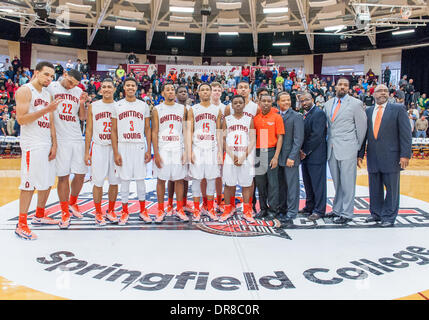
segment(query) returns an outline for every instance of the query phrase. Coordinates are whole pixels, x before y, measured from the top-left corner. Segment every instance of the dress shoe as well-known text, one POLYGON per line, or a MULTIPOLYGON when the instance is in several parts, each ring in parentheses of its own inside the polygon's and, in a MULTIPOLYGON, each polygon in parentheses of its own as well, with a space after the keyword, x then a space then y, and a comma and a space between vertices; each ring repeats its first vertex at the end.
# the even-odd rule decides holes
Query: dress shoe
POLYGON ((279 220, 280 221, 282 221, 286 218, 286 214, 282 213, 277 213, 275 216, 275 218, 279 220))
POLYGON ((263 218, 268 217, 268 212, 265 210, 261 210, 256 214, 255 218, 263 218))
POLYGON ((286 217, 285 218, 281 220, 281 225, 284 226, 288 226, 293 225, 293 219, 286 217))
POLYGON ((314 221, 315 221, 321 218, 321 215, 320 215, 316 213, 312 213, 308 218, 309 220, 314 221))
POLYGON ((312 213, 304 208, 300 210, 299 209, 298 213, 304 215, 308 215, 312 213))
POLYGON ((332 212, 330 212, 326 214, 325 217, 328 218, 334 219, 335 218, 339 217, 339 216, 332 212))
POLYGON ((380 222, 381 220, 372 216, 369 217, 365 219, 365 223, 367 223, 380 222))
POLYGON ((346 218, 341 216, 339 217, 334 218, 333 223, 338 224, 347 224, 349 222, 353 220, 349 218, 346 218))
POLYGON ((393 227, 394 225, 394 223, 390 222, 382 222, 379 226, 384 228, 385 227, 393 227))

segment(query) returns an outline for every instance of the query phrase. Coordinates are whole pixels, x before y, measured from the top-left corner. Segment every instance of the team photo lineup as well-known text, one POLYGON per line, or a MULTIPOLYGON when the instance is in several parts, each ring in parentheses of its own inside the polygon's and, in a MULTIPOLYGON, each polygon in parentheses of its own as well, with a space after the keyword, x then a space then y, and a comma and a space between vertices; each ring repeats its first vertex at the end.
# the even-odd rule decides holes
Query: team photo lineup
POLYGON ((389 88, 383 84, 373 85, 374 106, 366 108, 362 101, 350 95, 350 80, 344 76, 336 80, 334 94, 321 106, 309 90, 300 91, 294 97, 299 108, 293 109, 291 92, 281 90, 274 95, 265 87, 259 88, 252 99, 251 88, 248 78, 237 79, 235 92, 227 103, 221 102, 222 84, 215 81, 198 83, 198 103, 190 104, 187 86, 169 80, 159 86, 161 102, 152 107, 137 95, 139 83, 133 76, 123 76, 121 100, 115 99, 117 88, 115 80, 109 77, 100 80, 99 99, 90 99, 88 92, 80 88, 83 73, 71 68, 55 81, 55 67, 49 62, 39 62, 30 81, 22 85, 15 93, 17 121, 20 125, 21 177, 19 204, 19 220, 14 234, 23 239, 34 240, 38 237, 28 226, 57 225, 61 229, 68 229, 74 220, 84 217, 78 205, 78 197, 89 172, 93 186, 94 224, 101 226, 111 223, 127 225, 129 217, 130 182, 135 181, 140 210, 138 217, 145 224, 162 224, 166 216, 175 216, 184 223, 198 223, 202 218, 223 223, 235 215, 251 224, 260 219, 278 219, 286 229, 300 213, 312 221, 327 217, 340 226, 346 224, 353 218, 357 168, 362 167, 365 157, 369 175, 370 207, 371 214, 365 221, 383 227, 393 227, 399 208, 399 172, 407 167, 411 157, 412 133, 409 117, 403 104, 389 101, 389 88), (150 171, 156 180, 157 210, 155 215, 149 214, 146 205, 146 180, 150 171), (44 210, 51 188, 56 184, 62 217, 57 221, 44 210), (327 166, 332 177, 335 191, 332 212, 326 212, 327 198, 327 166), (26 220, 35 189, 37 192, 37 209, 30 222, 26 220), (108 179, 108 211, 102 211, 103 186, 108 179), (300 172, 306 192, 305 207, 300 209, 300 172), (238 187, 242 189, 242 203, 236 197, 238 187), (121 211, 115 211, 116 201, 121 201, 121 211), (166 190, 169 194, 166 208, 164 202, 166 190))

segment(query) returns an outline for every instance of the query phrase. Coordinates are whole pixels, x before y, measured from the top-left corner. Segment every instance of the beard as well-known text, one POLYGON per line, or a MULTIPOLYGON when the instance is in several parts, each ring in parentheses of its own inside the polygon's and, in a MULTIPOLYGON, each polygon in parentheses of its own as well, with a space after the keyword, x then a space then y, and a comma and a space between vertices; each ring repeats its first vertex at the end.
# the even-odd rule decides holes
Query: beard
POLYGON ((343 91, 338 91, 337 93, 337 97, 342 98, 348 93, 343 91))

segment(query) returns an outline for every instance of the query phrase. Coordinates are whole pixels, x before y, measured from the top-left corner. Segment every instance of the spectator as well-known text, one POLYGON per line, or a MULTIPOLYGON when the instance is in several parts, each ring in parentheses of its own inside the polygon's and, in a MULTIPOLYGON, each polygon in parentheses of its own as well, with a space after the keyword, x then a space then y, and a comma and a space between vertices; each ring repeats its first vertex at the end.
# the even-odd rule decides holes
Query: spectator
POLYGON ((408 85, 407 76, 408 75, 403 75, 402 79, 400 80, 398 84, 400 88, 401 87, 406 87, 408 85))
POLYGON ((13 68, 14 73, 16 73, 21 66, 21 63, 20 58, 19 60, 17 56, 15 56, 14 59, 11 64, 13 68))
POLYGON ((59 78, 63 75, 64 69, 60 63, 57 63, 56 67, 55 65, 55 79, 57 82, 59 78))
POLYGON ((123 81, 125 77, 125 71, 122 66, 123 65, 118 65, 118 67, 115 72, 116 76, 123 81))
POLYGON ((82 74, 86 74, 88 78, 88 75, 89 77, 90 68, 89 64, 85 58, 83 61, 81 70, 82 74))
POLYGON ((7 136, 7 120, 8 116, 7 113, 3 113, 2 118, 0 121, 0 136, 7 136))
POLYGON ((274 66, 274 60, 272 56, 273 55, 269 55, 268 59, 267 60, 267 66, 272 67, 274 66))
POLYGON ((17 136, 17 135, 14 128, 15 128, 16 117, 16 113, 11 113, 11 117, 10 118, 7 122, 7 132, 9 136, 17 136))
POLYGON ((68 71, 72 69, 73 69, 73 64, 71 60, 72 59, 69 59, 66 64, 66 66, 65 70, 68 71))
POLYGON ((417 119, 417 120, 415 123, 416 134, 416 138, 426 138, 426 132, 428 128, 428 121, 425 116, 420 117, 422 118, 417 119))
POLYGON ((389 86, 390 83, 391 71, 389 68, 389 66, 386 66, 386 68, 383 73, 383 83, 387 86, 389 86))
POLYGON ((249 66, 245 66, 242 70, 241 73, 243 82, 244 81, 245 81, 249 82, 250 72, 250 68, 249 66))
POLYGON ((235 85, 236 87, 241 80, 241 72, 239 68, 235 68, 233 72, 233 76, 235 80, 235 85))
POLYGON ((428 108, 429 104, 429 100, 426 95, 426 93, 424 93, 419 97, 418 101, 418 105, 419 107, 422 111, 428 108))
POLYGON ((6 78, 7 79, 11 79, 12 81, 14 77, 14 73, 12 65, 11 67, 10 65, 8 69, 4 74, 6 78))
POLYGON ((266 66, 267 64, 267 60, 265 56, 266 55, 262 55, 262 56, 259 60, 259 65, 262 66, 266 66))
POLYGON ((127 57, 128 64, 133 64, 137 63, 137 56, 132 52, 130 52, 130 53, 127 57))

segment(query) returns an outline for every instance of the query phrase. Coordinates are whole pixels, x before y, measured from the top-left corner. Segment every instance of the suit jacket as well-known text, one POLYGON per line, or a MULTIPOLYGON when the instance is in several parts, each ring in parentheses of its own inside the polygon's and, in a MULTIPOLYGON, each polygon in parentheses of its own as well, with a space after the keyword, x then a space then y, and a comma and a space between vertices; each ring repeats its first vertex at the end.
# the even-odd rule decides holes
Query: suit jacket
POLYGON ((324 112, 320 109, 315 106, 305 115, 304 122, 304 141, 302 147, 302 149, 306 156, 302 162, 308 164, 326 164, 327 158, 327 144, 326 139, 327 131, 326 116, 324 112))
POLYGON ((282 116, 284 124, 285 130, 285 134, 283 138, 283 142, 279 159, 279 165, 284 166, 288 158, 289 159, 294 160, 294 167, 299 166, 300 160, 300 151, 304 138, 304 122, 301 114, 289 108, 285 115, 282 116))
POLYGON ((367 121, 365 112, 363 108, 363 102, 348 95, 346 95, 339 110, 338 111, 334 122, 331 121, 332 110, 337 106, 332 105, 336 99, 334 98, 325 103, 324 108, 328 124, 328 138, 327 145, 328 151, 327 158, 329 159, 332 152, 333 152, 337 160, 343 160, 350 159, 357 156, 365 137, 367 126, 367 121))
POLYGON ((401 157, 411 158, 412 150, 412 138, 410 124, 407 114, 402 104, 388 103, 384 111, 379 130, 377 140, 374 136, 372 118, 375 107, 371 107, 366 110, 368 130, 363 144, 358 156, 363 159, 366 148, 367 154, 367 167, 369 173, 392 173, 401 171, 399 163, 401 157))

